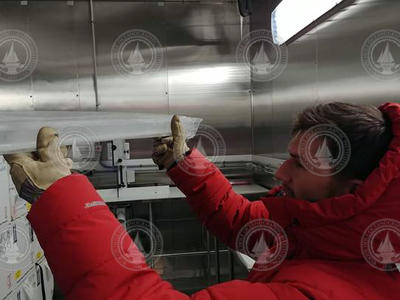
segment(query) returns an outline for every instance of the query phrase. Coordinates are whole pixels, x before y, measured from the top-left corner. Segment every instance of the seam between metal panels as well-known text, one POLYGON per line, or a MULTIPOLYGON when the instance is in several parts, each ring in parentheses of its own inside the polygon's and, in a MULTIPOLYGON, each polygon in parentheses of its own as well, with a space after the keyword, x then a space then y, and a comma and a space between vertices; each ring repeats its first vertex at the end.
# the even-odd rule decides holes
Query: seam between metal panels
POLYGON ((92 46, 93 66, 93 81, 95 97, 95 107, 96 111, 99 110, 100 105, 99 100, 98 92, 97 71, 97 59, 96 54, 97 56, 96 41, 95 30, 94 15, 93 4, 93 0, 89 0, 90 24, 91 28, 92 40, 92 46))

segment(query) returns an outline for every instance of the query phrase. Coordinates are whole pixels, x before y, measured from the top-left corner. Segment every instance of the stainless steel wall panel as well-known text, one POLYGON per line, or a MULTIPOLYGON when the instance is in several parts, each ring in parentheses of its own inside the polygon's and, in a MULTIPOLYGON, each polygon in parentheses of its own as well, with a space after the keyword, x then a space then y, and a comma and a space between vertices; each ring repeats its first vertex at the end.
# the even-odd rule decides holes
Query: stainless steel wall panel
MULTIPOLYGON (((324 102, 335 101, 341 101, 364 104, 372 104, 377 105, 383 102, 400 100, 400 86, 393 81, 387 80, 379 80, 369 75, 363 67, 361 61, 361 51, 364 41, 373 33, 379 30, 388 29, 400 31, 400 25, 398 21, 398 11, 400 11, 400 3, 397 1, 385 0, 387 1, 361 1, 356 5, 349 8, 344 15, 339 13, 330 24, 319 29, 316 33, 318 36, 318 55, 317 59, 318 71, 318 89, 319 99, 324 102), (334 44, 334 51, 331 50, 334 44)), ((393 53, 400 63, 400 51, 396 51, 399 53, 393 53)))
MULTIPOLYGON (((0 110, 17 110, 26 109, 28 110, 33 109, 33 100, 31 96, 31 79, 30 77, 23 80, 15 82, 11 82, 0 80, 0 110)), ((30 35, 32 35, 29 24, 29 9, 25 6, 21 6, 17 1, 0 1, 0 32, 11 29, 20 30, 30 35)), ((3 61, 5 55, 9 49, 10 45, 9 43, 0 45, 0 61, 3 61)))
POLYGON ((237 9, 235 3, 215 4, 201 4, 167 3, 168 21, 167 33, 168 55, 168 81, 170 94, 183 93, 200 93, 241 92, 250 88, 249 72, 247 68, 236 63, 236 50, 241 38, 240 18, 237 13, 237 9))
MULTIPOLYGON (((236 50, 242 35, 248 32, 249 18, 240 19, 235 1, 166 2, 154 1, 94 1, 94 19, 99 109, 106 111, 130 111, 164 113, 174 111, 202 117, 226 137, 230 153, 249 154, 251 147, 250 75, 248 69, 236 63, 236 50), (159 41, 155 49, 164 56, 159 68, 140 74, 125 74, 113 65, 112 48, 117 38, 128 30, 143 30, 154 35, 159 41)), ((0 97, 0 109, 74 110, 95 109, 96 99, 95 95, 92 35, 90 21, 89 1, 74 1, 69 4, 65 1, 28 1, 28 5, 20 5, 19 1, 3 1, 1 26, 5 28, 16 27, 29 33, 38 45, 40 62, 31 78, 17 83, 1 83, 3 87, 0 97)), ((128 60, 134 43, 128 45, 121 51, 123 60, 128 60)), ((154 53, 148 49, 142 49, 142 57, 154 53)))
MULTIPOLYGON (((158 3, 114 2, 98 2, 94 2, 94 9, 96 29, 98 74, 98 85, 100 110, 124 110, 141 112, 168 113, 167 74, 165 60, 165 6, 158 3), (120 35, 130 30, 143 30, 155 36, 160 42, 156 49, 151 48, 157 44, 151 44, 141 52, 145 60, 151 60, 155 50, 163 56, 162 64, 158 68, 139 74, 132 74, 120 73, 113 67, 111 55, 113 45, 120 35)), ((123 59, 127 60, 131 51, 135 47, 134 43, 126 42, 126 46, 123 51, 123 59)))
MULTIPOLYGON (((84 2, 76 2, 72 7, 61 1, 29 1, 28 5, 19 5, 20 1, 15 1, 10 7, 6 6, 2 11, 7 12, 2 18, 1 29, 13 29, 12 24, 17 22, 22 31, 21 25, 26 28, 28 33, 36 43, 38 50, 38 64, 33 74, 23 82, 29 87, 24 94, 24 101, 20 98, 13 106, 7 107, 2 105, 2 109, 24 109, 51 110, 55 109, 62 110, 70 109, 74 110, 87 109, 94 109, 95 105, 92 76, 93 70, 91 51, 91 35, 88 20, 88 4, 84 2), (6 21, 10 19, 20 21, 6 21)), ((8 83, 7 88, 11 88, 15 83, 8 83)))
POLYGON ((231 93, 197 94, 181 94, 171 95, 170 100, 171 113, 184 113, 188 116, 192 116, 199 115, 203 117, 205 122, 217 127, 232 127, 249 126, 250 116, 249 117, 250 110, 249 97, 248 92, 244 92, 240 93, 231 93))
MULTIPOLYGON (((211 63, 207 65, 201 62, 201 64, 188 67, 181 66, 179 69, 169 69, 168 76, 169 82, 170 94, 202 93, 206 94, 208 93, 241 92, 249 89, 249 73, 247 69, 234 64, 211 63)), ((205 49, 197 49, 201 51, 205 49)))
MULTIPOLYGON (((376 105, 388 101, 400 101, 400 88, 397 80, 379 80, 372 77, 364 70, 361 61, 361 47, 370 34, 383 29, 390 29, 399 31, 398 14, 400 7, 400 2, 389 0, 379 1, 375 0, 371 1, 358 1, 354 4, 317 27, 308 34, 289 46, 288 66, 282 75, 269 84, 264 85, 254 82, 255 98, 254 102, 255 120, 255 153, 274 157, 281 152, 286 152, 287 143, 290 139, 290 132, 295 115, 303 109, 316 103, 324 103, 334 101, 341 101, 359 104, 372 104, 376 105), (263 119, 262 115, 272 113, 272 121, 267 121, 263 119), (265 94, 265 99, 261 96, 265 94)), ((392 53, 400 63, 400 48, 392 53)))
POLYGON ((99 100, 101 110, 132 110, 140 112, 180 113, 205 118, 205 123, 212 126, 221 133, 227 145, 227 152, 233 154, 250 154, 251 136, 251 115, 249 91, 250 85, 249 70, 237 65, 235 54, 241 35, 241 30, 245 30, 246 24, 241 28, 239 16, 237 12, 236 3, 148 2, 94 1, 97 48, 99 100), (159 39, 164 56, 164 63, 158 72, 150 72, 136 76, 124 76, 115 71, 111 61, 111 48, 116 38, 122 33, 134 29, 141 29, 152 33, 159 39))
POLYGON ((90 25, 88 21, 89 11, 88 1, 80 2, 75 1, 73 5, 69 5, 65 2, 45 1, 29 2, 32 29, 36 35, 40 54, 40 58, 37 71, 33 77, 34 97, 35 109, 40 110, 95 110, 95 98, 93 82, 92 42, 90 25))
MULTIPOLYGON (((236 63, 236 50, 241 38, 241 29, 245 32, 249 29, 245 19, 242 29, 235 2, 221 4, 205 3, 167 3, 167 37, 168 79, 170 112, 192 116, 196 115, 204 119, 204 124, 212 126, 221 134, 226 146, 226 154, 251 154, 251 127, 250 74, 248 68, 236 63)), ((208 155, 211 145, 203 145, 208 155)))
MULTIPOLYGON (((207 2, 197 1, 190 3, 183 1, 172 1, 165 3, 168 11, 168 24, 170 25, 174 24, 179 27, 192 27, 216 25, 215 31, 219 30, 217 27, 221 25, 235 25, 239 24, 239 16, 236 1, 209 1, 207 2)), ((229 37, 232 39, 235 37, 229 37)))
POLYGON ((254 87, 253 103, 254 119, 254 153, 258 155, 265 153, 275 153, 273 139, 274 138, 273 127, 274 122, 273 118, 272 95, 272 83, 263 83, 261 87, 254 87))
POLYGON ((279 155, 286 152, 287 145, 291 137, 290 133, 294 117, 298 111, 311 104, 317 102, 316 67, 315 63, 316 53, 316 44, 315 37, 307 36, 307 42, 298 42, 291 44, 288 48, 288 64, 282 74, 272 81, 264 83, 260 82, 253 82, 255 94, 254 108, 255 114, 255 154, 264 154, 269 153, 270 156, 279 155))
MULTIPOLYGON (((251 112, 248 92, 241 93, 221 93, 199 94, 176 94, 170 95, 170 109, 171 113, 183 114, 190 116, 199 116, 204 119, 203 124, 211 126, 217 130, 221 134, 226 146, 226 155, 241 154, 249 154, 251 150, 251 112)), ((207 154, 209 149, 205 146, 207 154)))
POLYGON ((364 41, 368 37, 369 33, 365 33, 359 36, 343 38, 339 37, 331 38, 328 44, 326 39, 318 39, 318 96, 320 102, 325 102, 338 101, 362 104, 372 104, 377 105, 383 102, 390 101, 400 101, 400 86, 392 81, 388 81, 376 79, 366 73, 360 61, 360 50, 364 41), (338 46, 334 52, 328 50, 333 42, 338 46), (340 57, 341 63, 337 63, 340 57))
POLYGON ((12 84, 8 83, 0 82, 0 110, 32 110, 34 106, 33 105, 33 98, 30 97, 31 92, 30 87, 30 81, 21 82, 12 84))
POLYGON ((103 76, 100 70, 98 79, 99 87, 99 92, 100 110, 109 111, 129 111, 155 113, 168 113, 168 101, 166 81, 166 74, 161 73, 149 75, 145 75, 140 78, 129 79, 122 77, 118 78, 118 76, 103 76))

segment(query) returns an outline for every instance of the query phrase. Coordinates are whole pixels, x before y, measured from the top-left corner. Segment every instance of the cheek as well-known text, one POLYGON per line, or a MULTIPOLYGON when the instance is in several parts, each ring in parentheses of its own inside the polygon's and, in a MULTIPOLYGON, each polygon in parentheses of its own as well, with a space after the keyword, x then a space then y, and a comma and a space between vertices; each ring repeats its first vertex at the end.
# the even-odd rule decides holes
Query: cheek
POLYGON ((294 178, 293 183, 293 190, 297 198, 304 198, 309 191, 312 191, 314 184, 309 176, 306 171, 296 171, 293 177, 294 178))
POLYGON ((294 191, 297 197, 301 199, 315 201, 324 198, 328 195, 330 190, 327 178, 322 177, 314 175, 306 171, 301 174, 298 174, 298 180, 295 181, 294 187, 294 191))

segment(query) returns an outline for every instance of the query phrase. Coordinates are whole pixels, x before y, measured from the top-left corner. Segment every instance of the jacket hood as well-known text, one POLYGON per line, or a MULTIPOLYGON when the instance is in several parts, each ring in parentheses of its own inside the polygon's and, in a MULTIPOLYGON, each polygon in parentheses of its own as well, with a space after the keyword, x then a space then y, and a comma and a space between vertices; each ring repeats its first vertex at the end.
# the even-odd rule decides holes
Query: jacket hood
MULTIPOLYGON (((346 194, 341 196, 323 199, 317 202, 310 202, 303 200, 287 197, 283 197, 282 201, 285 201, 283 210, 279 209, 282 219, 281 225, 287 225, 287 221, 295 218, 305 227, 315 227, 337 222, 354 216, 364 211, 372 206, 378 201, 383 198, 384 194, 394 190, 400 196, 400 104, 394 103, 387 103, 378 107, 382 112, 391 122, 393 138, 387 151, 380 161, 379 165, 356 190, 354 193, 346 194)), ((389 205, 388 206, 388 216, 394 215, 389 205)), ((273 189, 272 193, 277 189, 273 189)))

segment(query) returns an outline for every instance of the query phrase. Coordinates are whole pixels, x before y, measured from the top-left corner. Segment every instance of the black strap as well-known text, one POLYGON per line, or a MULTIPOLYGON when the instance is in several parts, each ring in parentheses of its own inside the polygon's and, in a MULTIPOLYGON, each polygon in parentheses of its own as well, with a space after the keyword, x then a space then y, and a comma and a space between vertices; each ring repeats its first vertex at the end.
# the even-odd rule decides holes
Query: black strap
POLYGON ((41 285, 42 293, 42 299, 45 300, 46 300, 45 281, 44 283, 44 280, 43 269, 41 265, 37 263, 36 262, 36 266, 39 267, 40 273, 41 283, 42 287, 41 285))

